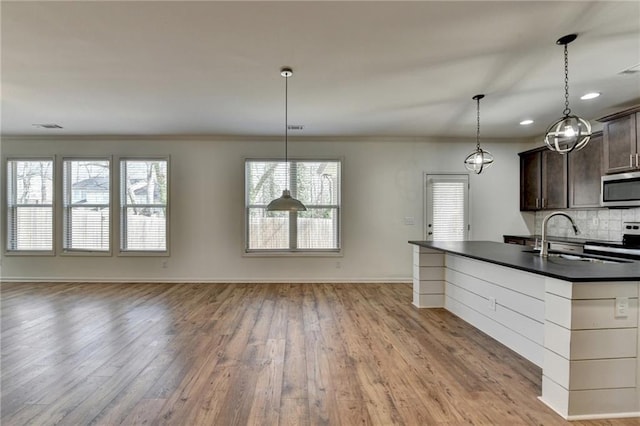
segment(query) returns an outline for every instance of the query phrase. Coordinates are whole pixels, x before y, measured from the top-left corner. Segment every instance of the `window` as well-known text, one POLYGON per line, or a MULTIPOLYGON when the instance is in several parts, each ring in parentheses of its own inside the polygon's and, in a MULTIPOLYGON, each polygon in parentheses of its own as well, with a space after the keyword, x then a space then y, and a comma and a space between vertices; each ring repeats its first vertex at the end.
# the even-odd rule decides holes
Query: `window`
POLYGON ((7 162, 7 251, 53 252, 53 159, 14 159, 7 162))
POLYGON ((426 214, 426 239, 433 241, 460 241, 468 239, 469 224, 468 219, 468 196, 469 182, 468 175, 435 175, 427 174, 425 188, 426 194, 425 198, 426 202, 425 210, 426 214))
POLYGON ((109 252, 110 246, 110 161, 106 159, 94 159, 72 160, 64 159, 63 164, 63 250, 68 251, 94 251, 109 252))
POLYGON ((120 248, 121 252, 166 252, 168 246, 167 242, 168 208, 168 159, 125 159, 120 161, 120 219, 121 229, 120 248))
POLYGON ((289 162, 290 172, 287 179, 287 164, 282 161, 247 160, 245 164, 246 194, 246 252, 337 252, 340 248, 340 184, 341 162, 337 160, 293 160, 289 162), (284 188, 289 189, 293 197, 299 199, 308 209, 303 212, 269 212, 265 209, 270 201, 281 196, 284 188))

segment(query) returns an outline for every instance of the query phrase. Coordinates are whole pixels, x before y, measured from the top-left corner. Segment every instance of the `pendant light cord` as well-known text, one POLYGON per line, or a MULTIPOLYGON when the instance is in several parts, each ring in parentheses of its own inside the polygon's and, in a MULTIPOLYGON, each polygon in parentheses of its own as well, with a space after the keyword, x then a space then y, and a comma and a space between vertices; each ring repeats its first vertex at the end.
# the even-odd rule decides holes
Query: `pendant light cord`
POLYGON ((477 135, 476 140, 477 138, 477 144, 476 151, 480 151, 480 101, 481 97, 477 97, 477 135))
POLYGON ((288 161, 288 81, 289 75, 284 75, 285 79, 285 159, 286 177, 287 181, 285 185, 286 189, 289 187, 290 171, 290 167, 288 161))
POLYGON ((285 161, 288 165, 288 78, 289 77, 285 76, 285 161))
POLYGON ((569 107, 569 94, 568 61, 568 45, 566 42, 564 45, 564 51, 565 73, 565 108, 563 111, 563 115, 566 117, 570 116, 571 110, 569 107))

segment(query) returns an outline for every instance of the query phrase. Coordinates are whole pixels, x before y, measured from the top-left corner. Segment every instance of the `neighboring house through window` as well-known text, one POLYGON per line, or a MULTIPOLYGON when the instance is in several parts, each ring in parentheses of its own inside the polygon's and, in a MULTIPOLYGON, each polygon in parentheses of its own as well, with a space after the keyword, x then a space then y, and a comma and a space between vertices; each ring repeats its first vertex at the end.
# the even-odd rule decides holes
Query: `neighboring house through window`
POLYGON ((245 160, 245 197, 246 233, 245 251, 250 252, 340 252, 340 204, 341 162, 337 160, 289 160, 289 173, 285 162, 272 160, 245 160), (270 201, 281 196, 282 192, 285 188, 290 190, 293 197, 298 199, 307 207, 307 211, 297 212, 268 212, 266 208, 270 201))
POLYGON ((110 159, 64 159, 63 164, 63 249, 67 252, 75 251, 98 252, 110 252, 110 201, 111 197, 110 184, 110 159))

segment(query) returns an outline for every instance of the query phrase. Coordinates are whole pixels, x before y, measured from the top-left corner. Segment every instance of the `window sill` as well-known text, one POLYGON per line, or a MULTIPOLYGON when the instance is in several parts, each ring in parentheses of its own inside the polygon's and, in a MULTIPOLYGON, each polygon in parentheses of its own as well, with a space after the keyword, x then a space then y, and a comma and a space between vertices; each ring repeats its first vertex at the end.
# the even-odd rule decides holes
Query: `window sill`
POLYGON ((102 251, 80 250, 63 250, 60 254, 60 256, 65 256, 94 257, 92 256, 99 257, 108 257, 112 256, 112 251, 102 251))
POLYGON ((6 251, 5 250, 4 255, 8 257, 11 256, 35 256, 52 257, 56 254, 52 251, 26 251, 28 250, 22 251, 16 250, 14 251, 6 251))
POLYGON ((125 257, 170 257, 169 251, 120 251, 116 256, 125 257))
POLYGON ((243 251, 243 257, 343 257, 342 250, 328 251, 282 251, 267 251, 254 250, 250 251, 243 251))

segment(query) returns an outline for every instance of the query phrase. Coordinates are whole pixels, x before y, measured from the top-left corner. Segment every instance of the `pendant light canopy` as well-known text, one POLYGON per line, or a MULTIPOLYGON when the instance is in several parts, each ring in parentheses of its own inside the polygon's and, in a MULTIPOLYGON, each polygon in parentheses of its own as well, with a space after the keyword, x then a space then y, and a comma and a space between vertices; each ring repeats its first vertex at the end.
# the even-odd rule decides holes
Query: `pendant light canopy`
POLYGON ((571 109, 569 108, 568 69, 568 49, 567 45, 577 38, 577 34, 569 34, 557 40, 556 44, 564 46, 565 82, 565 107, 563 111, 563 117, 551 124, 547 130, 545 136, 545 142, 549 149, 564 154, 575 150, 579 150, 585 147, 589 141, 591 136, 591 125, 587 120, 571 114, 571 109))
POLYGON ((491 166, 494 161, 492 154, 484 150, 480 146, 480 141, 479 137, 480 133, 480 100, 486 95, 482 94, 477 94, 472 99, 477 101, 477 138, 476 150, 471 153, 465 158, 464 162, 466 170, 472 171, 477 174, 479 174, 485 169, 491 166))
MULTIPOLYGON (((307 211, 306 207, 298 200, 292 197, 290 191, 285 187, 281 197, 273 200, 267 205, 267 211, 307 211)), ((286 179, 287 185, 289 181, 288 145, 288 78, 293 75, 292 69, 284 66, 280 71, 281 76, 285 78, 285 155, 286 179)))

